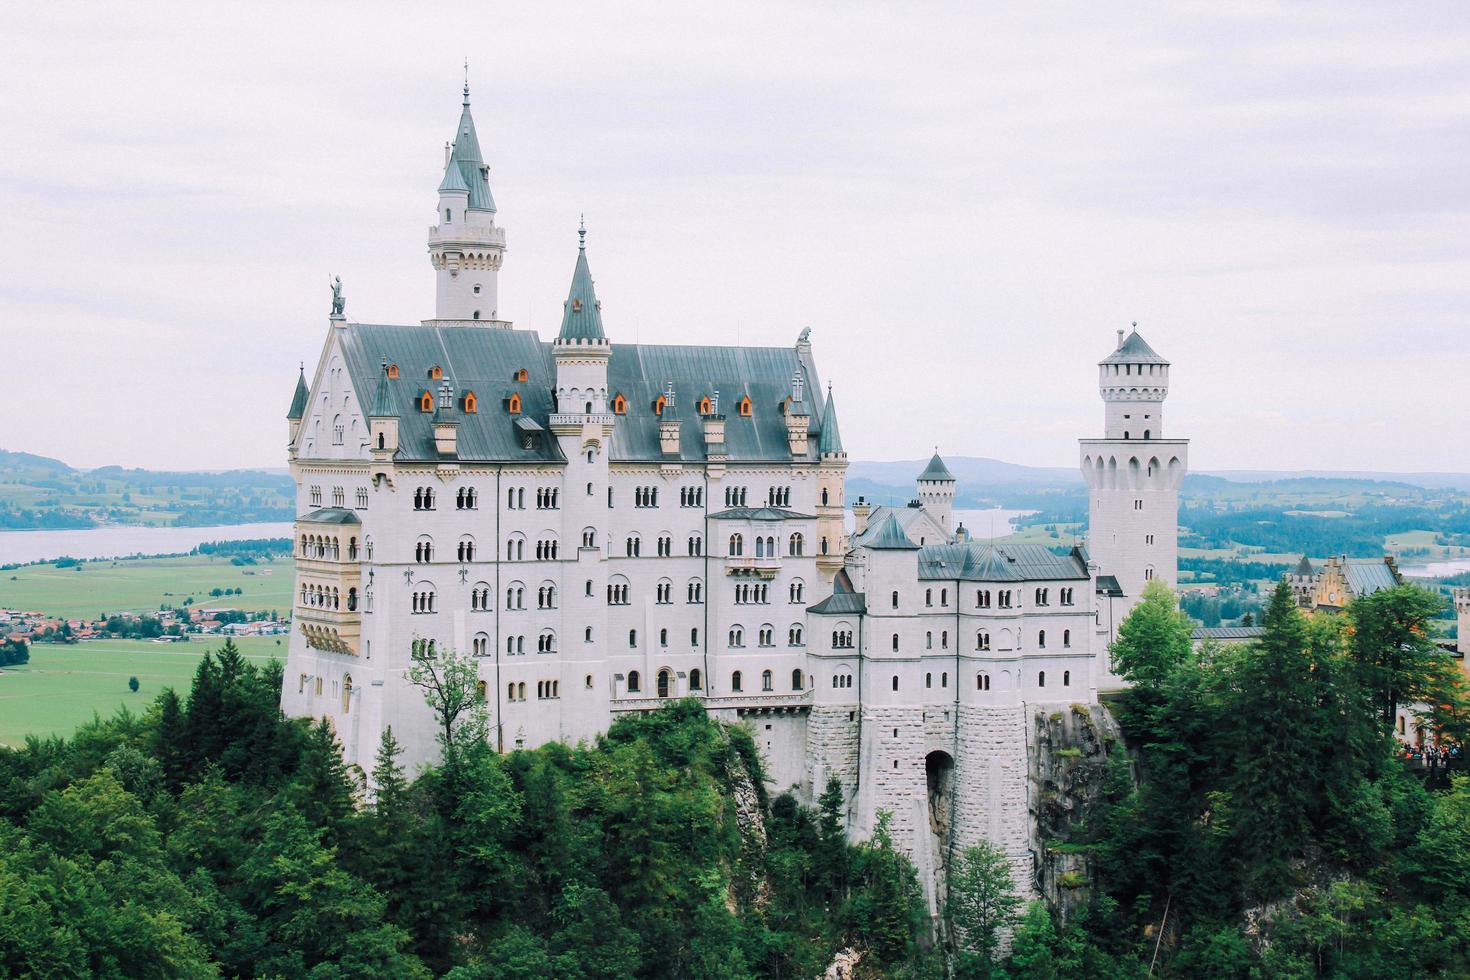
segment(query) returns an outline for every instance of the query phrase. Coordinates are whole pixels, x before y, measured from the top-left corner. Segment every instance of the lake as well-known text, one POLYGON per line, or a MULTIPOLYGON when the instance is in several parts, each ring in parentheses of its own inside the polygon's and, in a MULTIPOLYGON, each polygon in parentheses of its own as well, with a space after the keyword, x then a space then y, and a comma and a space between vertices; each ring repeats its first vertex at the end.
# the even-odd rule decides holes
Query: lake
POLYGON ((186 553, 203 542, 265 538, 292 538, 293 524, 281 522, 205 527, 163 527, 121 526, 68 530, 0 531, 0 564, 23 563, 50 560, 65 556, 83 559, 117 558, 138 554, 165 554, 186 553))
POLYGON ((1470 559, 1453 559, 1449 560, 1400 567, 1401 573, 1408 577, 1421 578, 1433 578, 1446 577, 1470 571, 1470 559))

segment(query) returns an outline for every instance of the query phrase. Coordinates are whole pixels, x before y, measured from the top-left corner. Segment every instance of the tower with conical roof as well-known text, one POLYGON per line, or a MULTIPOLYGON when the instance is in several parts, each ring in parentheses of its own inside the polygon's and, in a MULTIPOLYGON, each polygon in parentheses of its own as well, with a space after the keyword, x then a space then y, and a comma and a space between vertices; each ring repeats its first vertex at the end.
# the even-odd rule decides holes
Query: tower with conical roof
POLYGON ((1081 467, 1089 488, 1089 553, 1100 574, 1114 577, 1126 600, 1119 616, 1136 602, 1148 580, 1161 579, 1172 586, 1177 582, 1177 540, 1178 496, 1187 468, 1188 440, 1164 438, 1162 406, 1169 386, 1169 362, 1154 351, 1136 330, 1126 335, 1120 329, 1116 349, 1100 362, 1099 388, 1105 404, 1105 438, 1081 440, 1081 467))
POLYGON ((845 522, 845 477, 848 466, 848 456, 843 446, 836 416, 834 398, 829 384, 817 435, 818 461, 818 505, 817 509, 819 545, 817 565, 824 583, 830 583, 843 566, 847 549, 845 522))
POLYGON ((309 391, 304 378, 304 362, 300 368, 298 380, 288 412, 289 439, 288 446, 293 454, 309 399, 309 391))
POLYGON ((955 495, 956 481, 937 451, 937 446, 936 451, 923 472, 917 478, 918 498, 925 509, 939 525, 947 538, 953 534, 952 518, 955 495))
POLYGON ((488 180, 489 167, 484 162, 470 108, 469 87, 466 80, 459 126, 452 144, 447 144, 444 174, 438 189, 437 223, 430 229, 428 247, 436 278, 436 320, 498 321, 498 276, 506 246, 505 230, 495 224, 496 208, 488 180))

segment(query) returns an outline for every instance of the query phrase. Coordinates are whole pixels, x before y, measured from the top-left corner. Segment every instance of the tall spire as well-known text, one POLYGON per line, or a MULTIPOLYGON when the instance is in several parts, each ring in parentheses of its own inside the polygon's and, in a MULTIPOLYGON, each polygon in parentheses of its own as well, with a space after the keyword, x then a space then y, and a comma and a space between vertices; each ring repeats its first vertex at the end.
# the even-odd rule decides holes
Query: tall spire
POLYGON ((389 382, 388 362, 383 360, 374 399, 369 414, 369 418, 386 417, 397 417, 399 413, 392 386, 389 382))
POLYGON ((822 455, 833 454, 840 454, 844 452, 835 413, 835 405, 829 384, 821 422, 821 426, 818 441, 818 450, 822 455))
POLYGON ((468 209, 495 212, 496 208, 488 180, 488 167, 484 162, 470 106, 467 74, 463 92, 462 111, 446 170, 439 189, 441 193, 448 191, 469 191, 468 209))
POLYGON ((600 314, 600 303, 597 299, 585 252, 585 221, 579 225, 579 249, 568 298, 564 305, 564 315, 557 340, 588 341, 606 341, 600 314))
POLYGON ((304 377, 304 361, 300 367, 300 371, 297 383, 287 418, 292 421, 300 421, 304 416, 305 409, 309 400, 309 392, 304 377))

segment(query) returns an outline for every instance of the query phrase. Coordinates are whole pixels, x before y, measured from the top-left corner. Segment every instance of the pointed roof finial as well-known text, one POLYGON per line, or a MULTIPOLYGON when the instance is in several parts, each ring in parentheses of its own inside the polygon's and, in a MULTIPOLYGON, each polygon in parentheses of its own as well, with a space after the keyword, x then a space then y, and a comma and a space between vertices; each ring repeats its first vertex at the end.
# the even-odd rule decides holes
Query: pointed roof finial
POLYGON ((585 213, 579 215, 579 249, 585 250, 585 238, 586 234, 585 221, 585 213))
POLYGON ((463 105, 467 108, 470 104, 469 95, 468 72, 468 60, 466 56, 464 63, 464 74, 465 72, 463 91, 463 105))

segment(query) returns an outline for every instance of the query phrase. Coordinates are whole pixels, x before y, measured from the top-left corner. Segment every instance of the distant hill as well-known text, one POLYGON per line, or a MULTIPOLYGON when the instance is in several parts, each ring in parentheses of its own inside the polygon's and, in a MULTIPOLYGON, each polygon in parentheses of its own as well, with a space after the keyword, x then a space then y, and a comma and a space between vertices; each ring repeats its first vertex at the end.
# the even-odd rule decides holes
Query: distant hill
POLYGON ((170 526, 207 526, 291 520, 294 516, 294 485, 289 475, 252 470, 212 472, 167 472, 109 466, 91 470, 76 469, 59 460, 31 453, 0 450, 0 530, 87 528, 107 524, 170 526))

